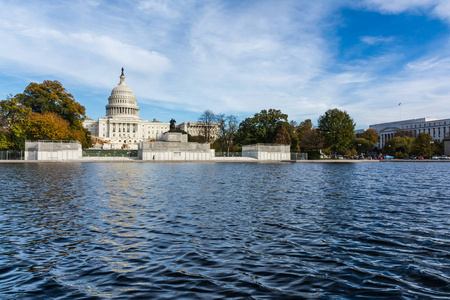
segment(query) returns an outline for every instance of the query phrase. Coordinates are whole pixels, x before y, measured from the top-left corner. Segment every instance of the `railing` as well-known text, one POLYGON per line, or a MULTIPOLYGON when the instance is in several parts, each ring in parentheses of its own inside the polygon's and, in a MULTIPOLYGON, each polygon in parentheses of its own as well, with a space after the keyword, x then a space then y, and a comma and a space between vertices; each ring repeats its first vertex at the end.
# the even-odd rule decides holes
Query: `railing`
POLYGON ((237 157, 242 157, 242 152, 229 152, 229 155, 227 156, 227 153, 225 152, 215 152, 215 157, 237 157))
POLYGON ((307 160, 308 158, 308 153, 297 153, 291 152, 291 160, 307 160))
POLYGON ((25 142, 32 142, 49 143, 79 143, 79 141, 71 140, 28 140, 25 142))
POLYGON ((24 151, 0 151, 0 160, 23 160, 24 158, 24 151))
POLYGON ((85 150, 81 153, 83 157, 137 157, 138 155, 138 150, 85 150))

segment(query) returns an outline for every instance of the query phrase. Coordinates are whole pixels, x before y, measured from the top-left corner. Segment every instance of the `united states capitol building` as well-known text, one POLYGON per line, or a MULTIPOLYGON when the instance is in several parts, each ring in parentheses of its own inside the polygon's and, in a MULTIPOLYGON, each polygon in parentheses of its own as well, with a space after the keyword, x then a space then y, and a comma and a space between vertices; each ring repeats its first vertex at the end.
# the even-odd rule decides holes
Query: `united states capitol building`
MULTIPOLYGON (((108 103, 106 106, 106 117, 95 120, 88 118, 84 121, 83 126, 90 131, 95 140, 102 141, 95 146, 105 149, 137 149, 139 143, 146 141, 153 141, 160 140, 166 132, 170 131, 170 123, 160 122, 157 118, 151 121, 143 120, 139 117, 139 108, 133 91, 126 83, 123 68, 120 77, 120 81, 118 85, 112 89, 111 94, 108 99, 108 103)), ((187 133, 194 136, 199 135, 203 124, 199 122, 184 122, 175 126, 183 130, 187 133)))

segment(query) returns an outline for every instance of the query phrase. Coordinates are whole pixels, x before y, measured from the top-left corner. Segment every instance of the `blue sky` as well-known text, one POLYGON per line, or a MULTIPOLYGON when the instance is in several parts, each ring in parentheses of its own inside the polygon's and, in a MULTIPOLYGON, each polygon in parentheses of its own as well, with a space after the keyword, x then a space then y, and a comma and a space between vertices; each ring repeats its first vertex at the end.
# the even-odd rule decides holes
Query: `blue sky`
POLYGON ((108 1, 104 0, 66 1, 14 1, 0 0, 0 81, 0 95, 3 100, 7 95, 21 93, 30 82, 57 80, 86 108, 88 115, 95 119, 105 116, 105 105, 112 89, 119 83, 120 69, 124 66, 127 84, 134 90, 143 119, 167 121, 174 117, 178 122, 195 121, 204 110, 209 109, 216 113, 233 114, 242 120, 264 109, 276 108, 289 115, 289 119, 300 122, 308 118, 315 122, 328 109, 339 108, 348 112, 359 128, 367 128, 370 124, 422 117, 450 118, 450 0, 359 0, 281 1, 245 0, 213 1, 176 0, 108 1))

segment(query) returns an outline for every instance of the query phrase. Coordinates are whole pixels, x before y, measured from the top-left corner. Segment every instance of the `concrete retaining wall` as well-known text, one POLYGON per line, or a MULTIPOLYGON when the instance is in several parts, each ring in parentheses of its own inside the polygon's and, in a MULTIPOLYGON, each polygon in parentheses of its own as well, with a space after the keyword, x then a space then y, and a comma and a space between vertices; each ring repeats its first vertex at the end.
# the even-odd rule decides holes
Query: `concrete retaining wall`
POLYGON ((204 160, 210 160, 214 158, 214 149, 210 149, 210 144, 203 144, 183 142, 154 142, 146 143, 144 142, 139 145, 138 155, 139 159, 146 160, 185 160, 189 161, 204 160))
POLYGON ((290 145, 282 145, 260 144, 256 144, 254 145, 247 145, 242 147, 242 157, 251 157, 255 158, 259 160, 274 160, 278 161, 285 160, 290 160, 290 145))
POLYGON ((82 158, 82 148, 81 143, 77 142, 68 142, 46 141, 40 141, 36 142, 25 142, 25 151, 24 160, 53 160, 57 161, 66 160, 77 160, 82 158))

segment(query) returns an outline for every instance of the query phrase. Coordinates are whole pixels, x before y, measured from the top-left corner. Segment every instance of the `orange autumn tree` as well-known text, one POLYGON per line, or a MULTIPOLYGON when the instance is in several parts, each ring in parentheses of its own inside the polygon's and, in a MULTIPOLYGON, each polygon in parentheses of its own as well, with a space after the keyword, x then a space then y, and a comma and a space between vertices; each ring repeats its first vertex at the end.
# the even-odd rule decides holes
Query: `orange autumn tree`
POLYGON ((82 126, 85 118, 85 108, 73 98, 75 97, 65 89, 60 82, 46 80, 42 83, 30 83, 23 92, 10 97, 5 100, 0 101, 0 149, 8 149, 23 150, 24 146, 25 140, 76 140, 81 142, 83 148, 88 148, 92 144, 90 132, 82 126), (21 122, 17 123, 11 122, 13 114, 20 110, 25 110, 31 114, 25 117, 21 118, 21 122))
POLYGON ((28 129, 27 134, 28 139, 35 140, 71 140, 71 131, 68 122, 53 112, 46 111, 42 113, 38 113, 32 112, 30 117, 30 121, 28 129))

